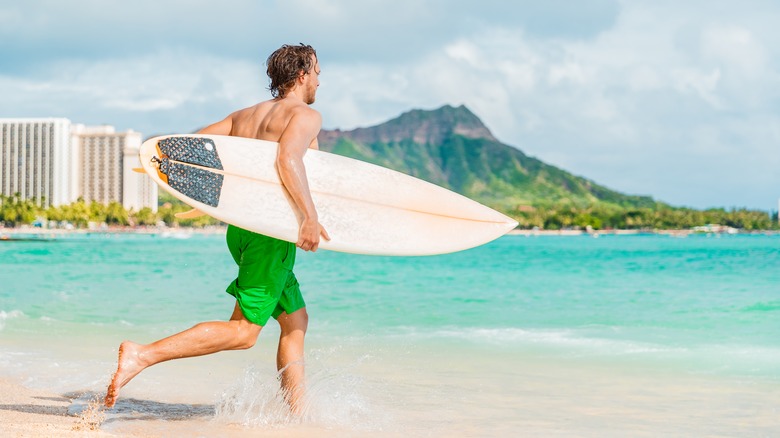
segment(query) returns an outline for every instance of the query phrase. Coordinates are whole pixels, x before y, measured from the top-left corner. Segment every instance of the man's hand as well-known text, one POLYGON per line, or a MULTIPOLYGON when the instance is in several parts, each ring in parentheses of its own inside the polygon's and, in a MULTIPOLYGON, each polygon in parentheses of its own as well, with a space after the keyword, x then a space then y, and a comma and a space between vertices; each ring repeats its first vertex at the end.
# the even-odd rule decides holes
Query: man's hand
POLYGON ((306 251, 316 252, 318 248, 321 237, 330 242, 330 238, 327 232, 321 224, 315 219, 305 219, 301 224, 299 231, 299 237, 296 246, 306 251))

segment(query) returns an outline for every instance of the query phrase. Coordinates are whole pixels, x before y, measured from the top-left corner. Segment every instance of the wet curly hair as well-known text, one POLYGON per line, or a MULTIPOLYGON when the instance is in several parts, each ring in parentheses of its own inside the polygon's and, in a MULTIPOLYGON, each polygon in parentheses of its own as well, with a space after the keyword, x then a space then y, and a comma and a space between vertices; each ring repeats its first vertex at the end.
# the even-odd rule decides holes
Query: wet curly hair
POLYGON ((312 55, 316 58, 316 52, 312 46, 301 43, 298 45, 284 45, 272 53, 268 58, 266 62, 267 68, 267 73, 270 79, 270 84, 268 88, 275 99, 277 97, 284 98, 286 94, 294 85, 296 79, 300 74, 302 70, 305 73, 310 71, 314 66, 314 61, 312 55))

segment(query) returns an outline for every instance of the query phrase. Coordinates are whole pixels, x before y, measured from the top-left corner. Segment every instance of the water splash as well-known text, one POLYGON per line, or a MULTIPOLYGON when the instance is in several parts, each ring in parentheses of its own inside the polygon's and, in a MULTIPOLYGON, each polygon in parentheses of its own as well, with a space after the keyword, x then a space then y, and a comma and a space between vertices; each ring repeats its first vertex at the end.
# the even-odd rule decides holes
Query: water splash
POLYGON ((298 413, 293 413, 285 399, 285 393, 280 388, 281 373, 258 369, 254 366, 250 366, 232 388, 225 391, 217 402, 215 408, 215 420, 224 422, 237 423, 251 427, 281 427, 297 424, 316 425, 321 427, 365 431, 381 431, 389 422, 385 414, 378 414, 378 410, 363 393, 367 386, 362 378, 354 371, 354 367, 327 367, 317 360, 318 353, 309 353, 310 357, 307 361, 306 391, 298 413))
POLYGON ((293 416, 284 400, 284 395, 279 388, 279 373, 275 376, 268 376, 253 366, 247 369, 242 377, 234 386, 223 393, 216 405, 216 419, 224 420, 250 426, 264 426, 290 424, 293 420, 293 416))

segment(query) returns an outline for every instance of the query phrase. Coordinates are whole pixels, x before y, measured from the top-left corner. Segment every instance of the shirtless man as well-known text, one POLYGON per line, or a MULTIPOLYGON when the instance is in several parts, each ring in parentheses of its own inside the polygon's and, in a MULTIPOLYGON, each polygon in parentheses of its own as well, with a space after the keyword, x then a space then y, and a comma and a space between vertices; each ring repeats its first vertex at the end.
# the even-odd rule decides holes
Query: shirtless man
POLYGON ((169 360, 211 354, 219 351, 251 348, 271 315, 278 321, 281 331, 277 354, 277 368, 282 372, 281 383, 285 396, 293 411, 299 411, 304 381, 303 359, 304 338, 307 327, 308 317, 298 283, 292 271, 297 247, 307 251, 317 251, 321 236, 329 241, 329 236, 318 220, 318 216, 310 194, 305 168, 302 159, 308 148, 318 149, 317 136, 321 127, 321 114, 308 106, 315 101, 320 71, 315 49, 302 44, 298 46, 282 46, 267 59, 267 72, 271 80, 272 99, 233 113, 226 118, 199 131, 204 134, 231 135, 279 142, 279 151, 276 163, 281 179, 302 217, 297 243, 293 244, 258 234, 232 226, 228 226, 227 241, 230 252, 239 267, 239 275, 226 290, 237 299, 230 321, 202 322, 185 331, 146 345, 125 341, 119 347, 118 367, 107 390, 105 405, 110 408, 115 404, 120 389, 147 367, 169 360))

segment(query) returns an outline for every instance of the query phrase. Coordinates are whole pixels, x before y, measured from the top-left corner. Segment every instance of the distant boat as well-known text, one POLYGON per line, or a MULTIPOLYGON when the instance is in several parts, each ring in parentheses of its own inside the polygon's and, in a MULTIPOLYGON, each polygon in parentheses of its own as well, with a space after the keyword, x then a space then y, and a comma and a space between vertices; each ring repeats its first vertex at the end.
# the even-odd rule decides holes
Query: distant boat
POLYGON ((188 239, 192 237, 193 233, 189 232, 178 232, 166 231, 162 233, 161 232, 160 237, 164 238, 183 239, 188 239))

